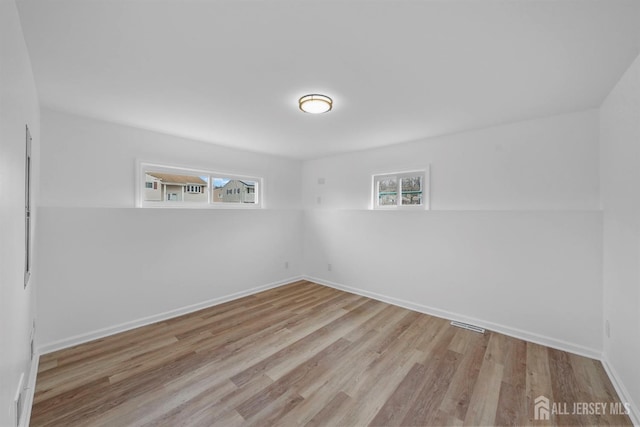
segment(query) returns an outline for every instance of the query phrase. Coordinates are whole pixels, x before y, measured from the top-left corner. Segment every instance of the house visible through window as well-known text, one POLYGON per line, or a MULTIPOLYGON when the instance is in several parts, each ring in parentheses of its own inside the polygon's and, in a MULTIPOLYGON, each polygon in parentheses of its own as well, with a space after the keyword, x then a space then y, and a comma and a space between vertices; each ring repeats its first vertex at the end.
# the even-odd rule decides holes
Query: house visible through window
POLYGON ((161 169, 155 170, 144 170, 145 185, 143 197, 143 202, 182 202, 196 204, 209 202, 207 191, 209 179, 208 175, 202 175, 190 171, 172 170, 166 171, 161 169))
POLYGON ((428 175, 427 171, 417 171, 415 172, 408 172, 374 175, 373 180, 373 204, 374 208, 407 208, 414 207, 428 208, 428 184, 427 179, 428 175))
POLYGON ((258 197, 256 197, 256 189, 259 184, 259 179, 248 179, 236 177, 224 176, 212 176, 213 190, 213 202, 216 203, 254 204, 258 203, 258 197))
POLYGON ((167 166, 140 163, 140 170, 139 175, 141 182, 138 193, 138 207, 167 206, 186 207, 191 206, 232 206, 260 207, 259 189, 262 182, 260 178, 231 175, 167 166))

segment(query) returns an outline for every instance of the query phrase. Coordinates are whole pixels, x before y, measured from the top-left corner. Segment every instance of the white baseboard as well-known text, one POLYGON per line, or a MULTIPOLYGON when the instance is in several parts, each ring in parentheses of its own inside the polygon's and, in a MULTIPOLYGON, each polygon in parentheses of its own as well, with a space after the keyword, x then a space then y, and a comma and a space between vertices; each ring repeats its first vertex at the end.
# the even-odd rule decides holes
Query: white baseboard
POLYGON ((455 320, 480 326, 486 329, 524 340, 598 360, 600 360, 622 403, 628 403, 631 411, 629 417, 634 425, 640 427, 640 409, 632 399, 621 378, 603 353, 597 350, 553 338, 490 322, 439 309, 392 297, 344 285, 314 277, 304 276, 305 280, 374 299, 419 312, 450 320, 455 320))
POLYGON ((26 389, 25 399, 23 403, 23 413, 22 418, 19 423, 19 427, 28 427, 30 423, 31 413, 34 397, 37 375, 39 364, 39 359, 40 355, 36 351, 31 362, 28 383, 26 389))
POLYGON ((624 384, 620 379, 620 377, 615 369, 611 364, 605 354, 601 361, 603 366, 615 389, 621 401, 629 404, 631 411, 629 415, 634 426, 640 426, 640 411, 638 407, 632 399, 624 384))
POLYGON ((297 276, 282 281, 274 282, 254 288, 169 311, 111 327, 75 336, 44 345, 36 353, 32 362, 25 404, 26 410, 19 427, 25 427, 29 425, 40 355, 48 353, 121 332, 161 321, 257 293, 266 290, 274 288, 300 280, 305 280, 391 304, 419 312, 450 320, 455 320, 480 326, 484 328, 517 338, 565 351, 600 360, 615 389, 623 403, 629 403, 631 410, 630 417, 635 426, 640 426, 640 411, 633 401, 617 373, 605 357, 599 351, 560 340, 486 321, 392 297, 347 286, 315 277, 305 276, 297 276))
POLYGON ((196 311, 230 301, 254 294, 262 291, 277 287, 303 279, 303 276, 294 276, 285 280, 274 282, 235 293, 161 313, 90 332, 77 335, 53 342, 45 344, 38 348, 39 354, 45 354, 74 346, 80 344, 140 327, 196 311))
POLYGON ((326 286, 367 297, 384 302, 419 312, 450 320, 476 325, 489 330, 520 339, 595 359, 600 360, 602 354, 601 351, 583 346, 530 332, 487 321, 440 309, 364 290, 347 286, 315 277, 304 276, 304 279, 326 286))

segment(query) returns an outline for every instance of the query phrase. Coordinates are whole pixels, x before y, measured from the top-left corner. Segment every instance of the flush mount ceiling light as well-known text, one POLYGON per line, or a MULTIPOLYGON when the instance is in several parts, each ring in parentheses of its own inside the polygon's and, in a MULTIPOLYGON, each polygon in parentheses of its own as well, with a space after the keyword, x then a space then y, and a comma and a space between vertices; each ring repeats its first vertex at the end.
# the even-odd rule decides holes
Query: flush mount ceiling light
POLYGON ((304 96, 299 99, 299 106, 300 110, 306 113, 317 114, 324 113, 330 111, 332 107, 333 102, 331 98, 327 96, 318 94, 310 94, 304 96))

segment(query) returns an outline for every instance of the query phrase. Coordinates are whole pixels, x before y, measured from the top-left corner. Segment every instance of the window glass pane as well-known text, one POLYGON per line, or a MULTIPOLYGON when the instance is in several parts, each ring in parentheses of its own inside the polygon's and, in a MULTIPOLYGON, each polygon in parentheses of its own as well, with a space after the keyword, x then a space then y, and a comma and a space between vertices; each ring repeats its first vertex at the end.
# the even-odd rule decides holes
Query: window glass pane
POLYGON ((397 184, 398 186, 397 178, 393 177, 391 178, 383 179, 378 182, 378 204, 381 206, 391 206, 397 204, 397 184))
POLYGON ((191 174, 179 171, 171 172, 147 170, 145 174, 144 202, 171 202, 208 203, 207 190, 209 177, 205 175, 191 174))
POLYGON ((256 189, 258 185, 256 181, 241 179, 226 177, 212 177, 213 189, 213 203, 238 203, 253 204, 257 203, 256 194, 256 189))
MULTIPOLYGON (((220 204, 228 204, 242 205, 254 208, 259 208, 262 201, 259 200, 261 179, 235 175, 218 174, 214 172, 176 167, 140 163, 139 193, 139 207, 159 207, 171 205, 178 207, 201 207, 201 205, 220 204)), ((235 206, 228 205, 229 209, 235 206)))
POLYGON ((402 198, 402 205, 422 205, 422 176, 413 176, 411 177, 406 177, 401 180, 402 198))

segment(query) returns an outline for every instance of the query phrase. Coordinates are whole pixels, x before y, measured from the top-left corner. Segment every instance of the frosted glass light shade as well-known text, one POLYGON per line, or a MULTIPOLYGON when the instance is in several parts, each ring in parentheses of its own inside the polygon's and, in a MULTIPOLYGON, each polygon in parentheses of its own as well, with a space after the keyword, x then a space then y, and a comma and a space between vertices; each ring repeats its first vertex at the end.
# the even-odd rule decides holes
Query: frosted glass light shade
POLYGON ((299 100, 299 106, 300 110, 307 113, 316 114, 324 113, 330 111, 332 108, 333 101, 330 97, 323 95, 313 94, 303 96, 299 100))

